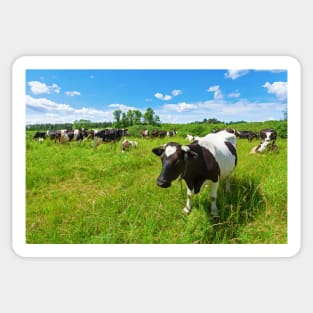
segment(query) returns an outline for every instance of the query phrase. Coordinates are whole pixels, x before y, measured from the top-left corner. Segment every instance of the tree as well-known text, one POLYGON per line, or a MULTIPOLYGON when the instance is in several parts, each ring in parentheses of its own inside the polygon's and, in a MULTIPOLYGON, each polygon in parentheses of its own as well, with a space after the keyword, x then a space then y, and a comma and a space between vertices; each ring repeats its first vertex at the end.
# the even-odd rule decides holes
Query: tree
POLYGON ((120 124, 121 127, 125 127, 124 128, 129 126, 129 121, 127 116, 123 111, 121 119, 120 124))
POLYGON ((126 116, 127 116, 128 124, 127 126, 132 126, 134 123, 134 111, 132 110, 128 110, 126 116))
POLYGON ((89 120, 81 119, 79 120, 75 120, 73 123, 73 128, 76 129, 86 128, 87 129, 89 128, 91 123, 93 123, 89 120))
POLYGON ((120 127, 120 122, 122 111, 119 109, 118 109, 114 111, 113 114, 114 118, 116 122, 116 127, 120 127))
POLYGON ((159 116, 155 115, 155 113, 152 108, 149 107, 144 114, 144 122, 151 125, 156 125, 160 124, 160 120, 159 116))
POLYGON ((141 123, 142 113, 142 112, 138 110, 135 110, 133 111, 134 115, 134 124, 137 125, 141 123))

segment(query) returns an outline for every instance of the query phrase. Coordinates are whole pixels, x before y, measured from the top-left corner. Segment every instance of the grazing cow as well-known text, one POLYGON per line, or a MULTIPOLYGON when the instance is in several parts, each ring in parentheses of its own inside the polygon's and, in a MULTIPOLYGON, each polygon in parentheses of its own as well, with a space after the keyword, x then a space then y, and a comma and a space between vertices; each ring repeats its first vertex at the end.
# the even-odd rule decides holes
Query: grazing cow
POLYGON ((45 139, 47 135, 46 132, 41 132, 37 131, 34 135, 33 139, 34 139, 38 141, 42 141, 38 139, 42 138, 40 139, 45 139))
POLYGON ((122 143, 122 153, 126 152, 124 151, 129 151, 131 147, 135 147, 135 149, 138 145, 139 144, 135 141, 133 141, 125 139, 122 143))
POLYGON ((149 135, 149 131, 147 130, 142 130, 141 133, 141 137, 143 138, 147 138, 149 135))
POLYGON ((160 132, 156 130, 152 130, 154 131, 151 131, 151 135, 149 136, 154 137, 158 137, 159 133, 160 132))
POLYGON ((160 138, 164 138, 167 134, 167 131, 161 131, 163 130, 159 131, 158 130, 158 135, 160 138))
POLYGON ((169 137, 176 136, 177 132, 174 130, 172 131, 167 131, 166 137, 167 136, 169 137))
POLYGON ((127 135, 127 129, 104 129, 106 130, 101 130, 94 134, 94 139, 93 148, 95 149, 100 143, 105 142, 111 142, 115 143, 121 139, 122 137, 127 135))
POLYGON ((248 139, 249 142, 251 142, 253 138, 257 138, 258 136, 258 134, 254 132, 250 131, 247 131, 243 130, 245 131, 237 131, 238 135, 237 137, 241 138, 248 139))
POLYGON ((87 138, 89 134, 87 129, 83 128, 79 129, 75 129, 74 131, 74 135, 73 140, 79 141, 81 144, 81 141, 85 138, 87 138))
POLYGON ((226 191, 230 192, 230 176, 237 163, 236 138, 234 134, 224 131, 214 134, 209 134, 188 145, 182 145, 172 142, 160 147, 155 148, 151 151, 160 157, 162 162, 162 169, 157 181, 157 185, 164 188, 170 187, 172 181, 180 177, 185 180, 187 187, 187 200, 184 212, 188 214, 191 210, 191 198, 193 194, 197 194, 200 190, 203 184, 208 180, 212 182, 211 197, 211 214, 214 218, 218 216, 218 210, 216 204, 217 194, 219 183, 221 179, 226 179, 226 191))

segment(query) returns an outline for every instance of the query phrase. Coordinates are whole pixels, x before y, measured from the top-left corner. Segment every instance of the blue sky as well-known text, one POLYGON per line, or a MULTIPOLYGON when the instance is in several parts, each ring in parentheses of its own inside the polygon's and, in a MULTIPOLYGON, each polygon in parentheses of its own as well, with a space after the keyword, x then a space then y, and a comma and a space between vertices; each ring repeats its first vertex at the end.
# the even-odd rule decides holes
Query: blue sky
POLYGON ((262 121, 272 119, 283 119, 283 113, 287 108, 287 71, 281 70, 231 70, 227 69, 213 70, 143 70, 26 70, 26 124, 71 122, 81 119, 87 119, 93 121, 113 121, 113 110, 120 109, 124 112, 136 109, 140 110, 144 113, 148 107, 151 107, 163 123, 184 123, 213 118, 226 122, 243 120, 250 121, 262 121))

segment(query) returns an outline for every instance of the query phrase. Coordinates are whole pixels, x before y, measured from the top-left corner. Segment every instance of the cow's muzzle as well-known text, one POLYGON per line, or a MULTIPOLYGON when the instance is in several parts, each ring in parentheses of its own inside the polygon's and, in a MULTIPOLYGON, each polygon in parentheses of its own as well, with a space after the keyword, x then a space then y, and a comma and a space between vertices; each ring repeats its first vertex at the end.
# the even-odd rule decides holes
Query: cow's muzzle
POLYGON ((157 185, 163 188, 167 188, 171 186, 171 182, 169 181, 163 180, 165 179, 158 178, 157 181, 157 185))

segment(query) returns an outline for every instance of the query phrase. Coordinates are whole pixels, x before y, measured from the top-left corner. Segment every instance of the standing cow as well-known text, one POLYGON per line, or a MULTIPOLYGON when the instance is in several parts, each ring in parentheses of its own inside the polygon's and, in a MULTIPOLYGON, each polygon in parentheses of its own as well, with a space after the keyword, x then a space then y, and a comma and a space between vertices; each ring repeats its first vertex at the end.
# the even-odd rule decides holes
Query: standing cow
POLYGON ((251 142, 253 138, 257 138, 258 136, 258 134, 254 132, 250 131, 242 130, 244 131, 237 131, 238 134, 237 137, 242 138, 248 139, 249 142, 251 142))
POLYGON ((34 140, 41 141, 45 139, 47 135, 46 132, 41 132, 37 131, 34 135, 33 138, 34 140))
POLYGON ((236 136, 226 131, 222 131, 217 133, 208 135, 188 145, 182 145, 172 142, 160 147, 155 148, 151 151, 161 157, 162 169, 157 181, 157 185, 163 188, 168 188, 174 180, 180 177, 185 180, 187 187, 187 201, 183 211, 188 215, 191 211, 191 198, 193 194, 198 194, 204 183, 208 180, 212 182, 212 186, 210 198, 211 200, 211 214, 214 218, 218 216, 218 210, 216 204, 217 194, 219 183, 221 179, 226 179, 226 191, 230 192, 230 176, 237 163, 236 140, 236 136))

